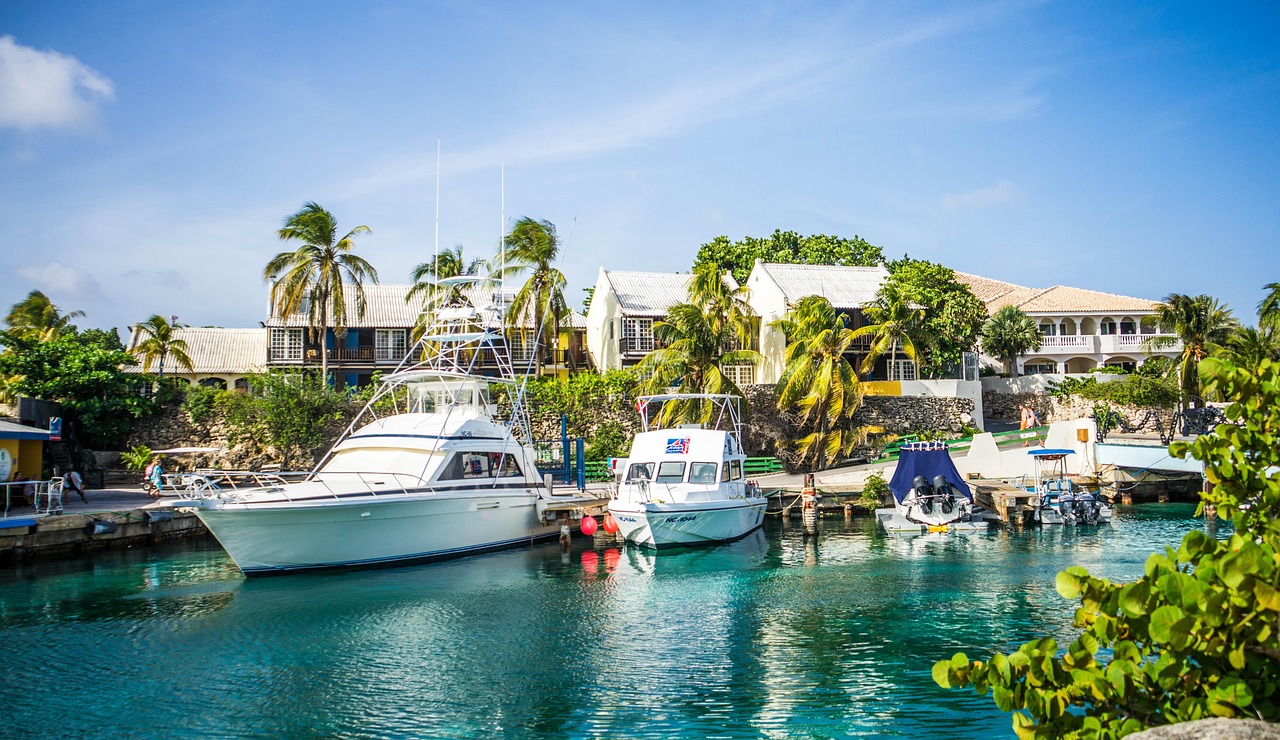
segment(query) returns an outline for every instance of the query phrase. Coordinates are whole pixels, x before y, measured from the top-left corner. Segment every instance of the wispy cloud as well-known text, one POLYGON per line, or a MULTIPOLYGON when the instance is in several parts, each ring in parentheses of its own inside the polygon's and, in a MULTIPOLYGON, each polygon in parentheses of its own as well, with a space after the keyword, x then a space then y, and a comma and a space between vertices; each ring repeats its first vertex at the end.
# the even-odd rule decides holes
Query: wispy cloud
POLYGON ((17 275, 36 288, 63 301, 83 301, 87 299, 98 302, 104 298, 102 287, 88 270, 70 266, 57 261, 45 264, 19 266, 16 270, 17 275))
POLYGON ((993 187, 976 189, 965 193, 944 195, 942 199, 942 206, 946 209, 977 209, 1013 203, 1022 200, 1025 196, 1011 181, 1001 181, 993 187))
POLYGON ((110 80, 73 57, 54 51, 41 51, 18 44, 13 36, 2 36, 0 40, 0 125, 30 131, 45 128, 81 128, 94 120, 99 102, 114 99, 114 86, 110 80))

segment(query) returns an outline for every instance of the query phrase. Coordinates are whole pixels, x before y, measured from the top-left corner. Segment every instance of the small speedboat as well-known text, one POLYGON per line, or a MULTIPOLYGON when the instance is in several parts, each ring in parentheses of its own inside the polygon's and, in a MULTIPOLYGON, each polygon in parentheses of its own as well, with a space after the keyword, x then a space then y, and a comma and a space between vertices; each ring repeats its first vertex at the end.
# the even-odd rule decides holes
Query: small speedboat
POLYGON ((926 442, 905 445, 901 448, 898 464, 889 486, 895 500, 894 507, 876 510, 877 523, 888 532, 913 533, 987 529, 991 519, 986 512, 975 506, 971 492, 951 460, 945 443, 926 442))
POLYGON ((616 496, 609 502, 609 511, 626 541, 655 548, 695 545, 737 539, 762 526, 767 501, 758 486, 744 477, 745 454, 741 442, 740 397, 721 394, 671 394, 641 397, 636 404, 641 415, 642 431, 635 436, 629 456, 619 464, 616 496), (664 404, 705 404, 710 411, 708 424, 684 424, 664 429, 660 421, 664 404))
POLYGON ((1067 475, 1067 456, 1075 453, 1068 449, 1037 449, 1029 452, 1034 461, 1034 485, 1026 489, 1037 493, 1033 503, 1035 520, 1042 524, 1086 525, 1109 524, 1112 517, 1112 509, 1097 493, 1079 488, 1067 475))

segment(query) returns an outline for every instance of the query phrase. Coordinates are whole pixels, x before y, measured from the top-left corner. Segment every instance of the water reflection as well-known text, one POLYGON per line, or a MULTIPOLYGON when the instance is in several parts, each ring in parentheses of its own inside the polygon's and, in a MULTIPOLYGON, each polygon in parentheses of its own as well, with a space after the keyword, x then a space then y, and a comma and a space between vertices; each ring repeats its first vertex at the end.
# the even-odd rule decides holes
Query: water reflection
POLYGON ((776 522, 742 540, 710 548, 660 552, 579 541, 566 553, 553 544, 410 568, 244 580, 215 544, 193 543, 169 549, 104 553, 73 563, 26 566, 0 577, 0 636, 9 650, 0 677, 8 686, 82 686, 82 702, 47 702, 31 692, 14 692, 5 710, 17 727, 59 727, 61 734, 494 737, 839 736, 873 734, 965 737, 1008 734, 1009 718, 969 692, 940 692, 928 674, 933 661, 961 649, 976 657, 1046 633, 1070 640, 1072 605, 1052 589, 1055 572, 1077 563, 1114 580, 1136 576, 1148 554, 1204 522, 1173 506, 1121 509, 1112 528, 1065 528, 909 537, 880 533, 870 519, 822 520, 815 538, 798 526, 776 522))

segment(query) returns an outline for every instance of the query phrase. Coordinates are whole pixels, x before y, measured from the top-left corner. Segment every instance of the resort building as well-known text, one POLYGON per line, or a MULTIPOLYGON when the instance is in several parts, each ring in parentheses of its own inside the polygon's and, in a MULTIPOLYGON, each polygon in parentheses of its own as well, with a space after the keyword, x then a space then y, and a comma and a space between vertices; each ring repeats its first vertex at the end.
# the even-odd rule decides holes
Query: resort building
MULTIPOLYGON (((1017 358, 1017 374, 1062 373, 1084 373, 1102 366, 1116 366, 1131 370, 1152 356, 1175 357, 1181 350, 1180 342, 1154 351, 1148 344, 1158 331, 1150 319, 1155 313, 1156 301, 1070 287, 1030 288, 956 271, 956 279, 968 285, 973 293, 986 304, 988 314, 992 315, 1005 306, 1014 306, 1026 313, 1037 323, 1042 337, 1040 350, 1017 358)), ((1001 367, 999 359, 984 355, 984 363, 1001 367)))
MULTIPOLYGON (((249 385, 248 376, 266 372, 268 330, 260 328, 239 329, 233 328, 196 328, 186 327, 173 330, 173 339, 186 342, 186 352, 192 363, 192 370, 182 367, 171 357, 165 358, 164 377, 183 379, 190 383, 219 388, 248 390, 249 385)), ((132 353, 144 337, 135 326, 126 348, 132 353)), ((142 364, 124 368, 126 373, 140 374, 144 372, 142 364)), ((154 375, 160 371, 159 366, 153 363, 149 372, 154 375)))
POLYGON ((687 301, 687 291, 692 275, 679 273, 633 272, 607 270, 600 268, 585 321, 586 345, 597 368, 602 371, 634 366, 647 354, 660 346, 654 337, 653 324, 666 317, 671 307, 687 301))
MULTIPOLYGON (((270 333, 266 367, 273 369, 321 367, 321 352, 326 353, 328 366, 338 388, 363 387, 369 384, 374 373, 392 371, 406 356, 422 311, 422 300, 407 300, 412 285, 398 284, 364 285, 365 310, 362 316, 357 310, 355 290, 345 292, 346 327, 340 332, 330 325, 320 338, 309 329, 308 307, 304 305, 299 312, 283 317, 271 307, 264 325, 270 333)), ((554 350, 547 352, 543 359, 543 374, 563 374, 588 367, 583 349, 584 319, 579 315, 570 315, 554 350)), ((512 362, 517 372, 533 369, 534 332, 529 328, 510 336, 512 362)), ((504 306, 509 305, 518 287, 484 288, 501 294, 488 297, 501 299, 504 306)))
MULTIPOLYGON (((763 263, 758 259, 747 280, 750 295, 749 302, 761 320, 759 348, 763 358, 756 370, 755 383, 776 383, 784 370, 785 362, 786 336, 772 323, 781 318, 803 298, 816 295, 824 296, 840 314, 844 314, 846 326, 854 330, 868 324, 862 309, 874 300, 889 272, 882 266, 865 267, 763 263)), ((892 367, 888 356, 879 360, 865 379, 907 381, 917 380, 915 363, 900 355, 892 367)), ((871 346, 871 336, 857 339, 845 359, 858 369, 871 346)))

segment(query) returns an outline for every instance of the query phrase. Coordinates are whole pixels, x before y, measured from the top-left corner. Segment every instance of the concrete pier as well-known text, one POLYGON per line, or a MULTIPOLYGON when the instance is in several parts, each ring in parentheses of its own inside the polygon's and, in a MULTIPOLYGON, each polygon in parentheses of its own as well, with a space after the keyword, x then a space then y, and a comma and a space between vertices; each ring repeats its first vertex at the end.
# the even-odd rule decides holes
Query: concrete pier
POLYGON ((130 546, 179 537, 203 535, 208 532, 195 515, 188 512, 149 509, 147 505, 155 501, 138 488, 90 490, 86 492, 87 502, 83 502, 73 493, 64 495, 63 513, 37 514, 32 506, 11 506, 8 517, 0 519, 0 562, 42 558, 99 549, 130 546))

